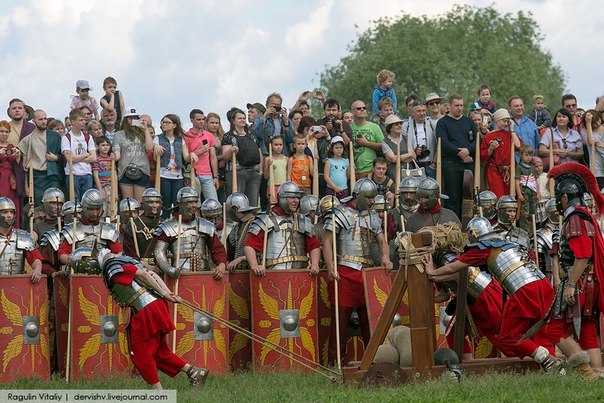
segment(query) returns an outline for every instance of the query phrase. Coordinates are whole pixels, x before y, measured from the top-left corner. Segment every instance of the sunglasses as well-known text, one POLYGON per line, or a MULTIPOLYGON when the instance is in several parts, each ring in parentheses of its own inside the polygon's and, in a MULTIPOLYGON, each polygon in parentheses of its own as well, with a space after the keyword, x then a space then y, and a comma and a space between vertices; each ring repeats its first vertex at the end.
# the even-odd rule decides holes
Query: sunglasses
POLYGON ((358 111, 366 110, 367 109, 364 105, 364 107, 356 107, 355 109, 358 111))
POLYGON ((431 101, 426 104, 429 106, 439 105, 442 103, 439 101, 431 101))
POLYGON ((568 147, 567 140, 566 138, 562 138, 563 146, 564 149, 567 149, 568 147))

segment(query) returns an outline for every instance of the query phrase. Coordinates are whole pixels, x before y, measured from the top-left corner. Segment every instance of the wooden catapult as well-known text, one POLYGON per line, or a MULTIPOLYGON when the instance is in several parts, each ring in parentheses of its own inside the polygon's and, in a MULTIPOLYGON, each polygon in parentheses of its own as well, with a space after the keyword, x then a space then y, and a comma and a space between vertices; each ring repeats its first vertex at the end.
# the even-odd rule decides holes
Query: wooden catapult
MULTIPOLYGON (((365 350, 362 360, 342 369, 345 384, 359 385, 366 382, 381 385, 394 385, 414 381, 424 381, 440 377, 447 366, 434 364, 435 328, 434 295, 432 283, 424 271, 419 269, 416 264, 409 264, 406 271, 403 266, 399 269, 373 334, 365 350), (411 337, 412 367, 403 367, 389 363, 373 363, 378 347, 383 344, 405 291, 409 292, 410 331, 411 337)), ((528 370, 539 370, 539 365, 531 359, 505 358, 490 358, 461 361, 463 342, 465 335, 465 312, 467 304, 466 294, 468 282, 467 269, 460 273, 458 294, 457 315, 455 326, 455 351, 466 374, 481 374, 488 371, 524 372, 528 370)), ((411 240, 414 247, 419 248, 432 245, 432 233, 427 232, 413 234, 411 240)))

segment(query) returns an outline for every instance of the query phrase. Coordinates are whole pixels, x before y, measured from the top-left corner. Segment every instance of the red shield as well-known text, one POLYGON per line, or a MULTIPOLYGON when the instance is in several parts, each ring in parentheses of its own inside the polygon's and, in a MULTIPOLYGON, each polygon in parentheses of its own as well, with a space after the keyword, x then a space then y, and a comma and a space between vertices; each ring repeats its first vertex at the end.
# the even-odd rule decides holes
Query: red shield
POLYGON ((129 349, 126 332, 126 326, 129 320, 129 310, 120 308, 110 295, 104 283, 102 276, 74 274, 68 279, 54 278, 56 319, 57 323, 57 338, 59 367, 62 374, 66 373, 67 354, 70 353, 69 368, 70 379, 105 379, 120 373, 129 373, 132 368, 129 357, 129 349), (70 304, 72 309, 72 318, 70 326, 69 319, 69 308, 70 304))
MULTIPOLYGON (((285 271, 269 271, 265 277, 251 276, 252 324, 252 332, 295 353, 299 354, 315 362, 319 360, 318 351, 317 320, 317 277, 311 277, 307 270, 289 270, 285 271)), ((254 367, 258 369, 281 370, 304 369, 301 365, 271 349, 268 344, 253 343, 253 353, 254 367)))
MULTIPOLYGON (((251 309, 250 292, 250 271, 238 271, 229 274, 228 278, 229 306, 229 321, 234 324, 248 330, 251 330, 251 317, 250 313, 251 309)), ((249 369, 252 359, 252 343, 249 338, 233 330, 229 330, 229 360, 231 371, 240 371, 249 369)))
POLYGON ((362 269, 364 285, 366 306, 368 315, 371 334, 372 335, 383 310, 387 298, 392 286, 392 280, 389 274, 387 274, 383 268, 379 267, 362 269))
MULTIPOLYGON (((223 374, 228 372, 228 330, 225 325, 216 322, 202 314, 182 305, 169 304, 170 313, 174 319, 174 309, 176 306, 177 312, 175 321, 176 331, 176 343, 169 337, 168 345, 175 347, 175 353, 187 362, 200 366, 209 368, 213 374, 223 374)), ((182 298, 205 311, 209 312, 218 317, 228 321, 228 280, 226 276, 217 282, 213 277, 213 273, 209 272, 183 272, 178 280, 178 290, 176 290, 176 280, 170 279, 167 283, 168 287, 178 293, 182 298)))
POLYGON ((48 318, 49 306, 46 276, 42 276, 41 280, 36 284, 31 284, 30 275, 2 275, 0 279, 0 304, 2 311, 0 315, 0 348, 2 352, 2 361, 0 376, 0 382, 8 382, 27 377, 37 377, 47 380, 50 372, 49 363, 49 345, 48 318))

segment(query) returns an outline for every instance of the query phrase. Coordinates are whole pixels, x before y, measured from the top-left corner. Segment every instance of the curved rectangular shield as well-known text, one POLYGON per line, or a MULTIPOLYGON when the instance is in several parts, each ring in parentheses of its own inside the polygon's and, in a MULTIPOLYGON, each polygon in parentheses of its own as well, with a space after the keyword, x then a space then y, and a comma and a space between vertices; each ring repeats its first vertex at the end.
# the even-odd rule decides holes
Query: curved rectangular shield
MULTIPOLYGON (((278 271, 268 271, 265 277, 251 276, 252 324, 253 333, 315 362, 319 359, 318 353, 317 310, 317 277, 310 277, 308 270, 280 270, 278 271)), ((253 356, 254 368, 266 370, 305 370, 302 366, 287 357, 272 350, 267 344, 253 343, 253 356)))
MULTIPOLYGON (((254 275, 249 271, 236 271, 229 274, 228 281, 229 321, 236 325, 251 331, 251 320, 250 275, 254 275)), ((233 330, 229 330, 229 363, 231 371, 244 371, 250 369, 252 362, 252 343, 249 338, 233 330)))
POLYGON ((49 355, 49 327, 48 323, 49 305, 46 276, 43 275, 41 280, 36 284, 31 283, 30 275, 24 274, 22 275, 4 275, 0 276, 0 346, 2 353, 2 364, 0 370, 0 382, 9 382, 24 378, 36 378, 49 379, 50 372, 49 355))

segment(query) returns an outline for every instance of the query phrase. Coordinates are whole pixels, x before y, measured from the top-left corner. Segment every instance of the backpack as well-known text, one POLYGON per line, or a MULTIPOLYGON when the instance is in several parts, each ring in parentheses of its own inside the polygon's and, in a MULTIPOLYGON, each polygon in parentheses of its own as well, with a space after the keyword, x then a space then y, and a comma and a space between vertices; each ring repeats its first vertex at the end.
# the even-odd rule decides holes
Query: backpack
MULTIPOLYGON (((88 147, 90 136, 88 133, 84 132, 84 136, 86 145, 86 150, 88 153, 88 147)), ((65 134, 65 135, 68 140, 70 144, 70 149, 71 147, 71 135, 69 132, 65 134)))
POLYGON ((236 158, 238 163, 242 166, 247 168, 254 167, 260 163, 260 158, 259 147, 252 135, 248 133, 244 136, 233 136, 233 142, 239 149, 236 158))

